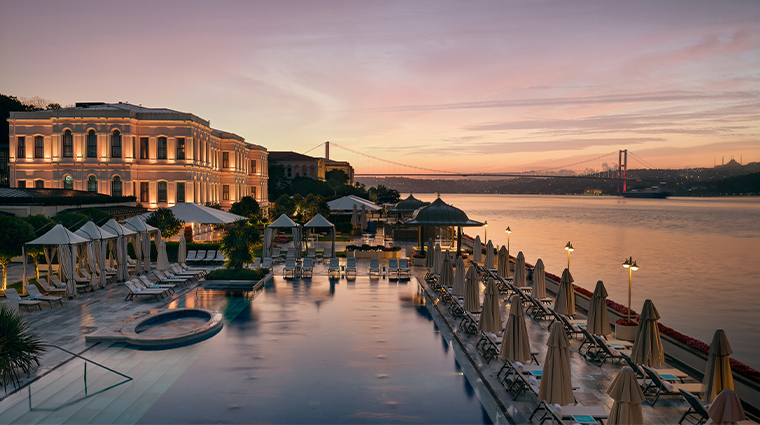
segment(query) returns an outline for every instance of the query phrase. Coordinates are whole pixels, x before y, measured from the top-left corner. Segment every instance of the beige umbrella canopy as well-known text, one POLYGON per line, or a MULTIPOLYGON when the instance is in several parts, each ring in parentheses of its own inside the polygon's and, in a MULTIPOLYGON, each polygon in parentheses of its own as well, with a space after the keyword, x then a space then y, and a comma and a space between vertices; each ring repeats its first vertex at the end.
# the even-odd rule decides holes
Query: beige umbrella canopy
POLYGON ((450 256, 446 255, 444 258, 442 263, 440 277, 439 281, 441 285, 445 287, 449 287, 453 286, 454 275, 453 268, 451 263, 450 256))
POLYGON ((495 264, 494 249, 494 248, 493 244, 491 240, 488 240, 488 242, 486 246, 486 254, 484 263, 484 267, 488 269, 493 269, 495 264))
POLYGON ((474 261, 479 262, 483 261, 482 260, 482 243, 479 235, 477 235, 474 242, 473 249, 473 257, 474 261))
POLYGON ((179 245, 178 258, 177 262, 183 265, 186 261, 186 240, 183 233, 180 233, 179 240, 179 245))
POLYGON ((500 351, 499 358, 503 360, 509 360, 515 362, 527 362, 531 360, 531 354, 530 343, 526 325, 525 316, 523 310, 522 301, 519 295, 514 295, 511 299, 511 306, 508 319, 505 328, 500 351))
POLYGON ((619 424, 623 425, 625 424, 636 425, 644 423, 641 403, 646 399, 638 383, 636 375, 632 368, 625 366, 617 375, 608 389, 607 392, 614 400, 607 423, 611 425, 619 424))
POLYGON ((452 290, 454 296, 460 297, 464 295, 465 278, 466 268, 465 270, 464 260, 459 256, 456 261, 456 270, 454 275, 454 279, 453 283, 452 290))
POLYGON ((514 278, 513 281, 514 285, 521 288, 526 286, 526 279, 525 258, 521 250, 516 258, 514 278))
POLYGON ((648 299, 646 299, 640 317, 635 339, 631 354, 631 358, 636 364, 645 365, 651 367, 658 367, 664 363, 664 351, 662 345, 658 326, 656 321, 660 318, 660 316, 652 301, 648 299))
POLYGON ((730 356, 732 352, 725 333, 723 329, 718 329, 715 333, 708 354, 708 361, 704 376, 702 387, 703 400, 708 403, 712 402, 720 392, 726 389, 733 390, 734 386, 730 363, 730 356))
POLYGON ((607 292, 602 281, 599 280, 591 298, 587 323, 587 330, 593 335, 607 335, 611 333, 611 329, 606 300, 607 292))
POLYGON ((554 310, 559 313, 570 316, 575 314, 575 301, 572 275, 570 274, 569 269, 566 268, 563 272, 560 282, 556 299, 555 298, 554 310))
POLYGON ((567 405, 573 403, 574 399, 571 380, 571 371, 569 347, 570 347, 570 342, 565 332, 563 324, 559 322, 554 322, 551 326, 551 330, 547 345, 548 348, 543 369, 538 398, 541 401, 551 404, 567 405))
POLYGON ((497 273, 499 277, 505 278, 509 277, 509 256, 506 248, 503 244, 498 253, 497 262, 498 262, 497 267, 497 273))
POLYGON ((541 259, 538 259, 534 267, 533 276, 533 288, 532 292, 534 297, 537 299, 542 299, 546 298, 545 273, 545 267, 541 259))
POLYGON ((734 390, 726 389, 721 391, 712 403, 708 411, 708 417, 712 420, 712 424, 719 425, 732 425, 736 424, 740 421, 746 421, 747 419, 738 396, 734 390))
POLYGON ((466 311, 475 312, 481 310, 480 301, 480 286, 478 276, 475 267, 471 265, 467 271, 465 278, 464 297, 464 308, 466 311))
POLYGON ((483 305, 478 326, 478 330, 490 333, 494 333, 499 332, 503 329, 502 324, 499 302, 499 292, 494 279, 489 279, 485 289, 483 305))

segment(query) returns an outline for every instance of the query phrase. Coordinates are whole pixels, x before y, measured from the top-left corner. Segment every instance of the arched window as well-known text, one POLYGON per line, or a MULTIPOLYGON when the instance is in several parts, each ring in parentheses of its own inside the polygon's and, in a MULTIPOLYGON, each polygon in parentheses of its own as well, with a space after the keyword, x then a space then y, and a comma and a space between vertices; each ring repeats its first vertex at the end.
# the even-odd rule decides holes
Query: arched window
POLYGON ((165 137, 158 137, 157 148, 157 159, 167 159, 167 138, 165 137))
POLYGON ((74 186, 73 183, 73 179, 71 175, 66 175, 64 178, 64 189, 68 189, 73 190, 74 186))
POLYGON ((44 180, 35 180, 35 184, 34 187, 37 188, 44 188, 44 180))
POLYGON ((90 175, 88 179, 87 186, 87 190, 90 192, 97 192, 98 190, 98 185, 96 177, 94 175, 90 175))
POLYGON ((87 137, 87 145, 86 154, 87 158, 97 158, 97 136, 94 130, 89 130, 87 137))
POLYGON ((67 129, 63 134, 62 147, 62 156, 65 158, 73 158, 73 136, 71 131, 67 129))
POLYGON ((121 178, 117 175, 113 177, 111 184, 111 195, 117 197, 123 196, 122 195, 123 191, 122 187, 123 187, 121 179, 121 178))
POLYGON ((311 165, 310 168, 310 177, 315 177, 315 169, 314 165, 311 165))
POLYGON ((114 130, 111 136, 111 158, 122 158, 122 143, 121 134, 119 130, 114 130))
POLYGON ((302 173, 301 173, 304 177, 307 176, 307 169, 305 165, 303 165, 302 168, 302 173))

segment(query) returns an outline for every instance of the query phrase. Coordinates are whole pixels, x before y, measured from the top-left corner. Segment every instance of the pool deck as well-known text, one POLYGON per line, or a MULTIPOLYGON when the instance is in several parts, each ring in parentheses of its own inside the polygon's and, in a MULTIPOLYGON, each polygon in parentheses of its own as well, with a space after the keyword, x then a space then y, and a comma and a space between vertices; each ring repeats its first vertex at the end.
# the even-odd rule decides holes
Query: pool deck
MULTIPOLYGON (((20 310, 29 324, 30 330, 37 333, 44 342, 57 345, 84 356, 95 344, 85 342, 85 335, 96 331, 123 324, 157 310, 166 308, 174 301, 195 291, 198 283, 194 283, 159 301, 151 299, 124 300, 128 291, 124 285, 110 284, 104 289, 85 293, 71 300, 64 300, 63 305, 44 305, 41 311, 26 312, 24 308, 20 310)), ((424 282, 425 268, 412 266, 412 281, 418 280, 427 298, 427 304, 441 333, 458 352, 458 359, 464 368, 469 363, 473 368, 466 374, 492 419, 502 423, 528 423, 527 419, 538 404, 537 398, 531 394, 521 394, 514 402, 496 376, 502 364, 497 358, 487 362, 475 347, 479 339, 478 335, 467 336, 458 326, 461 320, 451 316, 449 309, 438 300, 439 295, 424 282)), ((572 382, 579 389, 574 393, 577 401, 585 406, 598 406, 609 411, 613 401, 605 392, 622 366, 608 362, 599 368, 578 353, 579 339, 571 339, 572 382)), ((661 396, 654 408, 647 403, 643 403, 644 423, 676 424, 688 407, 687 402, 679 397, 661 396)), ((546 321, 540 323, 526 319, 532 350, 539 352, 538 359, 542 365, 546 352, 546 343, 549 333, 546 321)), ((29 377, 23 376, 23 384, 32 381, 70 360, 71 356, 59 350, 51 350, 43 355, 40 367, 29 377)), ((357 275, 364 276, 369 275, 369 260, 357 260, 357 275)), ((318 261, 314 268, 314 276, 327 276, 327 263, 318 261)), ((274 267, 274 276, 282 280, 282 263, 274 267)), ((507 304, 503 298, 500 303, 503 320, 507 317, 507 304)), ((396 282, 381 275, 377 280, 378 285, 396 282)), ((0 395, 0 402, 6 395, 3 391, 0 395)), ((342 275, 340 283, 347 282, 342 275)))

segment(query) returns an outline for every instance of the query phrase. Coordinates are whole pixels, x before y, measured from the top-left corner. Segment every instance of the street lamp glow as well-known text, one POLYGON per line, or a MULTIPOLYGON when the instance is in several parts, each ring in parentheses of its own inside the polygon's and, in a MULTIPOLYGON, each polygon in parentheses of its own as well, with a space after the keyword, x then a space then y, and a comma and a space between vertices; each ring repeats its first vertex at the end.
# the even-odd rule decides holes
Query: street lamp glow
POLYGON ((631 320, 630 316, 631 306, 631 299, 632 277, 632 271, 636 271, 639 268, 634 260, 632 260, 632 257, 630 257, 624 261, 623 266, 624 268, 628 269, 629 273, 629 291, 628 302, 627 321, 631 320))
POLYGON ((569 271, 570 263, 570 252, 574 251, 574 249, 570 241, 569 240, 566 246, 565 245, 565 250, 567 250, 568 254, 568 265, 567 267, 569 271))
POLYGON ((487 230, 488 226, 487 219, 484 223, 485 230, 484 237, 486 244, 488 240, 487 235, 487 230))

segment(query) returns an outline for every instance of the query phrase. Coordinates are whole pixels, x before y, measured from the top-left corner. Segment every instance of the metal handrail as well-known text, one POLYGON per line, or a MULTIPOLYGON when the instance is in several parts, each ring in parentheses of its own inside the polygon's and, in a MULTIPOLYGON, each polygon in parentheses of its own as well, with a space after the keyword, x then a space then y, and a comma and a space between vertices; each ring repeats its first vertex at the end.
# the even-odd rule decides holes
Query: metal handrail
POLYGON ((69 354, 100 367, 119 375, 125 378, 130 381, 134 380, 133 378, 115 370, 84 357, 61 347, 53 344, 43 344, 41 345, 56 348, 69 354))

